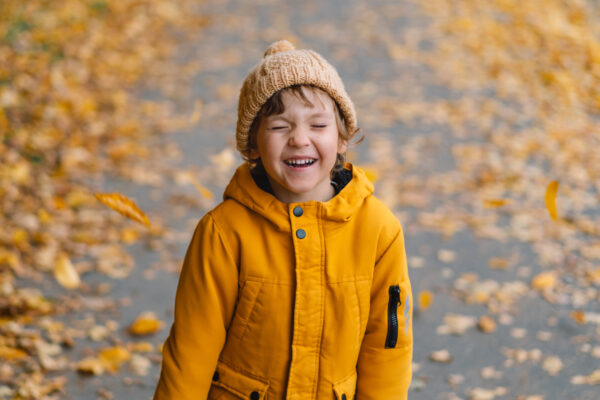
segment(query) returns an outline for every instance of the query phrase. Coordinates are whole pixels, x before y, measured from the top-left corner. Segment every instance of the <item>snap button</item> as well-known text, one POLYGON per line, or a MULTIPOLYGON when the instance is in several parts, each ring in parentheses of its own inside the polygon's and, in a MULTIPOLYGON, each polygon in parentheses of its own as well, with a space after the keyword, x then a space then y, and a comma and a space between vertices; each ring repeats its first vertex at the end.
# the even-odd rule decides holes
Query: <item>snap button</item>
POLYGON ((293 214, 297 217, 299 217, 303 215, 303 210, 300 206, 296 206, 293 210, 293 214))
POLYGON ((219 379, 219 375, 218 371, 215 371, 212 379, 214 381, 218 381, 219 379))
POLYGON ((302 239, 304 239, 306 237, 306 233, 305 230, 301 229, 298 229, 296 232, 296 234, 297 238, 302 239))
POLYGON ((260 399, 260 395, 257 391, 253 391, 250 395, 250 399, 253 400, 258 400, 260 399))
POLYGON ((341 400, 347 400, 347 397, 345 393, 343 395, 342 393, 341 400))

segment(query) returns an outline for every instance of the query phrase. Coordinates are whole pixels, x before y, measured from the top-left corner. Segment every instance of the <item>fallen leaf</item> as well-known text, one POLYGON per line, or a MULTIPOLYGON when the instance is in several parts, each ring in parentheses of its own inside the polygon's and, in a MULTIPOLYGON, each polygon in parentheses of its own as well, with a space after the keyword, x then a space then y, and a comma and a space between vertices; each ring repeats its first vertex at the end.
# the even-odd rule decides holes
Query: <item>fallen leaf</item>
POLYGON ((549 356, 544 359, 544 360, 542 364, 542 368, 551 375, 554 376, 558 374, 562 369, 564 365, 563 364, 560 358, 559 358, 555 356, 549 356))
POLYGON ((138 354, 133 354, 129 362, 129 366, 136 375, 141 376, 146 376, 151 368, 152 366, 151 361, 146 357, 142 356, 138 354))
POLYGON ((79 287, 81 283, 78 271, 74 267, 66 253, 61 253, 58 257, 54 269, 54 274, 55 278, 59 284, 68 289, 74 289, 79 287))
POLYGON ((438 260, 445 263, 450 263, 454 261, 456 257, 456 253, 454 251, 445 249, 440 249, 438 252, 438 260))
POLYGON ((546 207, 550 215, 553 220, 557 220, 558 217, 556 201, 557 193, 559 185, 558 181, 551 181, 547 187, 545 195, 545 199, 546 207))
POLYGON ((480 318, 477 325, 480 331, 484 333, 490 333, 496 330, 496 324, 494 320, 490 317, 485 315, 481 317, 480 318))
POLYGON ((596 385, 600 384, 600 369, 598 369, 594 371, 589 375, 585 376, 586 375, 581 375, 573 376, 571 379, 571 383, 575 385, 580 385, 584 384, 591 385, 596 385))
POLYGON ((107 206, 117 211, 123 215, 147 226, 151 225, 147 217, 138 207, 134 202, 125 196, 117 193, 98 193, 94 196, 100 201, 107 206))
POLYGON ((579 324, 585 324, 586 321, 585 316, 585 312, 582 310, 575 310, 570 313, 571 318, 576 322, 579 324))
POLYGON ((439 326, 437 329, 437 334, 443 334, 462 335, 469 329, 476 325, 476 321, 475 317, 466 315, 454 314, 446 314, 444 317, 444 325, 439 326))
POLYGON ((76 368, 79 373, 91 375, 102 375, 105 369, 104 364, 101 360, 95 357, 89 357, 79 361, 76 365, 76 368))
POLYGON ((129 328, 129 333, 136 336, 140 336, 152 334, 158 331, 163 326, 163 322, 157 319, 155 314, 152 312, 145 312, 140 314, 137 319, 133 322, 129 328))
POLYGON ((28 355, 25 351, 16 348, 0 345, 0 359, 8 361, 18 361, 26 359, 28 355))
POLYGON ((552 288, 556 285, 557 279, 556 273, 553 271, 549 271, 543 272, 537 275, 532 279, 531 284, 532 288, 541 291, 552 288))
POLYGON ((444 349, 436 351, 432 352, 429 356, 429 359, 435 362, 442 363, 448 363, 452 362, 453 358, 451 355, 448 350, 444 349))
POLYGON ((434 298, 434 294, 429 291, 421 291, 419 295, 419 309, 421 310, 425 310, 430 307, 430 306, 433 302, 434 298))
POLYGON ((117 346, 104 349, 100 352, 98 358, 103 364, 106 369, 112 372, 117 372, 121 364, 127 361, 131 358, 131 353, 125 348, 120 346, 117 346))
POLYGON ((502 207, 510 203, 510 201, 511 200, 499 198, 501 199, 484 199, 483 201, 483 205, 488 208, 497 208, 502 207))

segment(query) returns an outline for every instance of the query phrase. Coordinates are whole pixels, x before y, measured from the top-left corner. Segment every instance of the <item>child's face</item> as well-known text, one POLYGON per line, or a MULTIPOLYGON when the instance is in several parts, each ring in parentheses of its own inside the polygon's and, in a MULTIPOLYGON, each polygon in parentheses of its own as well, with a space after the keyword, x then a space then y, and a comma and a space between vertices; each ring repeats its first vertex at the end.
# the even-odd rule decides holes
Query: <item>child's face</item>
POLYGON ((287 203, 309 201, 327 201, 335 194, 330 182, 330 174, 335 164, 337 154, 345 152, 346 144, 339 136, 335 115, 334 102, 327 94, 305 88, 304 93, 314 107, 310 107, 289 91, 284 91, 281 96, 286 110, 281 114, 262 117, 257 131, 256 148, 251 153, 252 158, 260 157, 275 195, 280 200, 287 203))

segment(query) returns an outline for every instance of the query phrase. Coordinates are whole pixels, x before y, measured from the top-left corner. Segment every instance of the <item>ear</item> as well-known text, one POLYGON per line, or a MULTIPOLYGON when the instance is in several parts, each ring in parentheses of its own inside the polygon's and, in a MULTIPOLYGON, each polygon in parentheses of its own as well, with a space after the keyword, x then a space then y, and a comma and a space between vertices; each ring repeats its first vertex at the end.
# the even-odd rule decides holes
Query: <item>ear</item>
POLYGON ((338 144, 337 153, 342 154, 346 152, 347 148, 347 141, 345 140, 340 136, 338 140, 338 144))

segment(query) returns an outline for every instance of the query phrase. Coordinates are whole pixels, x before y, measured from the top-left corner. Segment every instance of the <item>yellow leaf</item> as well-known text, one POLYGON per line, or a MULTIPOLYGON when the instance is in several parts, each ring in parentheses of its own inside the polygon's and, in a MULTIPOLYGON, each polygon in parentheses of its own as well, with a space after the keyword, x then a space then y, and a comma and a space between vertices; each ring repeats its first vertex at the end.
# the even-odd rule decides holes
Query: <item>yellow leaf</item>
POLYGON ((425 310, 430 307, 430 306, 433 302, 434 298, 434 294, 428 291, 421 291, 419 295, 418 302, 419 300, 419 309, 421 310, 425 310))
POLYGON ((557 279, 555 271, 549 271, 547 272, 543 272, 535 276, 532 280, 531 285, 533 289, 543 290, 554 287, 556 284, 557 279))
POLYGON ((553 220, 557 220, 558 216, 556 202, 557 193, 559 185, 558 181, 551 181, 546 190, 545 199, 546 207, 550 215, 553 220))
POLYGON ((72 264, 69 258, 65 253, 61 253, 58 258, 54 270, 54 275, 59 284, 68 289, 73 289, 79 287, 80 283, 80 278, 78 273, 72 264))
POLYGON ((38 219, 43 225, 48 225, 52 220, 52 216, 47 211, 43 209, 39 209, 37 213, 38 219))
POLYGON ((0 360, 14 361, 18 361, 23 360, 27 358, 27 353, 22 350, 6 346, 0 346, 0 360))
POLYGON ((17 228, 13 233, 12 242, 16 245, 24 243, 28 241, 29 237, 28 232, 21 228, 17 228))
POLYGON ((187 171, 182 171, 176 175, 176 179, 180 184, 187 183, 191 183, 202 196, 207 199, 212 199, 213 195, 211 191, 205 187, 195 178, 191 172, 187 171))
POLYGON ((495 199, 484 199, 483 202, 484 206, 488 208, 495 208, 502 207, 510 203, 510 200, 506 199, 499 198, 495 199))
POLYGON ((70 208, 79 208, 93 203, 93 199, 90 194, 80 190, 73 190, 67 194, 66 198, 66 202, 70 208))
POLYGON ((127 244, 131 244, 135 242, 139 237, 139 232, 135 229, 131 227, 125 227, 120 231, 120 235, 121 241, 122 241, 127 244))
POLYGON ((579 324, 584 324, 585 322, 585 312, 581 310, 574 310, 576 311, 572 311, 570 315, 573 320, 579 324))
POLYGON ((196 189, 204 198, 208 199, 212 199, 214 197, 213 196, 212 192, 201 184, 192 176, 191 179, 192 184, 193 184, 196 189))
POLYGON ((0 247, 0 266, 7 265, 14 269, 15 269, 20 266, 19 265, 19 260, 18 256, 14 253, 10 251, 0 247))
POLYGON ((151 225, 147 217, 137 206, 134 202, 125 196, 117 193, 98 193, 94 196, 100 201, 107 206, 127 217, 148 226, 151 225))
POLYGON ((157 319, 154 313, 150 312, 145 312, 140 314, 136 320, 132 324, 129 328, 129 333, 136 336, 147 335, 152 334, 161 329, 163 325, 162 321, 157 319))
POLYGON ((130 344, 129 348, 132 352, 141 353, 149 353, 155 351, 155 346, 151 343, 147 342, 143 341, 145 342, 138 342, 130 344))
POLYGON ((101 351, 99 355, 99 359, 102 363, 105 368, 115 373, 119 368, 121 364, 127 361, 131 358, 131 354, 126 348, 119 346, 114 346, 116 347, 107 348, 101 351))

